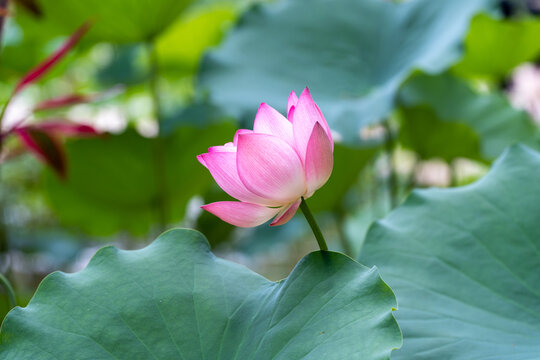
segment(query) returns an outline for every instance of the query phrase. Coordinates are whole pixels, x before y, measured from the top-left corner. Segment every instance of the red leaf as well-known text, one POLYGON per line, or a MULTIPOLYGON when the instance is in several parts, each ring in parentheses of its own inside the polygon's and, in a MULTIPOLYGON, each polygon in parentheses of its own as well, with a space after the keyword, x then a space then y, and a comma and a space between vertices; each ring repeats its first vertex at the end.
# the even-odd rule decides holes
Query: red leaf
POLYGON ((57 172, 60 177, 64 178, 66 174, 66 164, 65 157, 62 145, 59 142, 55 137, 43 130, 28 126, 17 128, 15 131, 18 135, 27 149, 34 153, 41 160, 50 166, 57 172))
POLYGON ((102 100, 108 98, 115 96, 123 91, 124 87, 120 85, 115 86, 104 91, 99 93, 89 94, 74 94, 66 95, 51 99, 45 100, 39 103, 34 107, 33 111, 38 111, 52 109, 72 105, 81 103, 85 103, 102 100))
POLYGON ((70 123, 66 122, 56 121, 50 121, 33 125, 34 128, 50 133, 67 136, 93 136, 100 135, 100 133, 90 125, 70 123))
POLYGON ((14 95, 20 91, 29 84, 35 81, 47 72, 63 58, 69 51, 72 47, 76 45, 82 36, 87 32, 90 27, 90 23, 85 23, 73 33, 67 41, 54 53, 48 58, 40 64, 25 75, 19 82, 14 91, 14 95))
POLYGON ((57 108, 71 105, 80 103, 84 103, 89 102, 94 100, 94 96, 76 94, 72 94, 51 99, 42 101, 43 102, 38 103, 34 109, 34 111, 38 111, 57 108))

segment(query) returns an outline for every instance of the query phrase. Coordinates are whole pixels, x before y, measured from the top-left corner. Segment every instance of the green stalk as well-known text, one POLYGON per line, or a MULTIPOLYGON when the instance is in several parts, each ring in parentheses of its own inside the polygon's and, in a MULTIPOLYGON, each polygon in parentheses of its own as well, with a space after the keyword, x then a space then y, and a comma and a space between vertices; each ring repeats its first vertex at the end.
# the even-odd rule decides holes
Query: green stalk
POLYGON ((9 281, 5 276, 0 273, 0 284, 3 286, 7 293, 10 306, 10 309, 16 306, 17 306, 17 304, 14 290, 9 281))
MULTIPOLYGON (((7 236, 4 213, 5 201, 3 191, 1 187, 2 181, 2 165, 0 162, 0 254, 7 253, 8 249, 8 243, 7 236)), ((9 98, 5 105, 0 114, 0 128, 1 130, 2 118, 7 107, 9 102, 9 98)), ((0 157, 2 156, 3 146, 5 139, 0 135, 0 157)))
MULTIPOLYGON (((5 202, 2 196, 2 190, 0 187, 0 255, 8 252, 8 247, 7 234, 4 219, 4 209, 3 205, 5 202)), ((7 278, 2 274, 0 272, 0 283, 5 289, 8 296, 8 300, 10 305, 10 309, 17 305, 15 293, 11 284, 7 278)), ((13 95, 10 95, 0 111, 0 129, 1 131, 2 122, 4 115, 13 95)), ((1 15, 0 18, 0 49, 4 25, 5 15, 1 15)), ((0 10, 7 11, 8 0, 0 0, 0 10)), ((2 154, 4 138, 0 136, 0 157, 2 154)), ((1 178, 1 163, 0 165, 0 180, 1 178)))
MULTIPOLYGON (((10 95, 10 96, 6 101, 1 111, 0 112, 0 130, 1 128, 2 120, 4 116, 6 109, 8 106, 10 102, 12 95, 10 95)), ((1 49, 1 44, 3 32, 4 24, 6 16, 7 15, 0 15, 0 47, 1 49)), ((8 0, 0 0, 0 10, 5 11, 3 12, 7 11, 8 4, 8 0)), ((0 140, 0 151, 1 149, 1 141, 3 140, 0 140)))
POLYGON ((151 40, 148 44, 147 48, 149 59, 150 71, 149 82, 150 88, 150 92, 153 104, 155 116, 156 116, 158 123, 160 123, 162 119, 161 108, 161 103, 159 95, 158 83, 159 73, 159 66, 158 57, 154 43, 151 40))
POLYGON ((328 248, 326 242, 322 233, 308 206, 303 196, 301 199, 300 208, 302 211, 314 234, 319 246, 322 251, 328 251, 328 248))
POLYGON ((158 137, 155 144, 154 151, 154 158, 156 169, 156 173, 155 174, 158 187, 158 195, 157 204, 160 230, 164 231, 167 225, 167 210, 166 187, 166 168, 164 160, 165 158, 165 150, 161 132, 162 113, 158 87, 159 71, 158 58, 153 39, 148 44, 148 52, 150 67, 149 83, 154 112, 156 118, 158 123, 158 137))
POLYGON ((385 127, 387 135, 385 142, 385 150, 388 158, 388 162, 390 171, 388 179, 389 194, 390 200, 390 209, 394 208, 398 205, 399 201, 398 188, 399 184, 398 183, 397 172, 396 174, 393 158, 393 154, 396 145, 394 136, 389 118, 383 122, 383 126, 385 127))
MULTIPOLYGON (((2 195, 3 191, 0 187, 0 255, 4 253, 8 253, 9 247, 5 222, 4 207, 5 200, 2 195)), ((1 177, 1 164, 0 166, 0 179, 1 177)), ((0 146, 0 154, 1 152, 1 144, 0 146)), ((0 180, 0 184, 1 186, 1 182, 0 180)))
POLYGON ((335 212, 336 220, 336 225, 339 237, 344 253, 349 256, 353 257, 353 253, 351 244, 349 239, 345 231, 345 215, 344 210, 340 209, 335 212))

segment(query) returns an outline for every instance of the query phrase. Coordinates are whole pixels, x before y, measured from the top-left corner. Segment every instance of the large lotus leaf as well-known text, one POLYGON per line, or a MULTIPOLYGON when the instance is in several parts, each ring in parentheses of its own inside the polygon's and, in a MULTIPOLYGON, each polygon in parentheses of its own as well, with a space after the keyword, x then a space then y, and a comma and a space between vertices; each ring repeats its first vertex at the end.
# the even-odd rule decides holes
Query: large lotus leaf
POLYGON ((234 6, 230 5, 222 5, 199 9, 199 10, 179 19, 161 36, 157 39, 156 43, 157 55, 162 69, 170 69, 189 74, 193 73, 196 69, 203 53, 208 47, 217 45, 221 39, 223 33, 226 29, 226 25, 231 23, 235 16, 234 6))
POLYGON ((132 130, 120 135, 110 135, 104 138, 78 139, 67 143, 68 163, 68 177, 64 182, 48 171, 46 178, 46 193, 53 210, 64 224, 72 226, 92 235, 110 235, 120 231, 127 231, 137 235, 145 234, 155 225, 165 220, 168 224, 181 221, 188 201, 194 195, 204 193, 213 181, 196 159, 196 155, 207 150, 209 145, 222 143, 234 135, 234 126, 227 123, 210 125, 203 130, 192 126, 182 126, 170 135, 161 139, 154 139, 143 138, 132 130), (160 171, 160 156, 164 171, 160 171))
POLYGON ((38 359, 94 360, 117 359, 131 360, 136 359, 287 359, 389 359, 391 350, 401 344, 400 330, 392 314, 395 298, 391 290, 381 279, 376 268, 369 269, 341 254, 330 252, 314 252, 302 259, 286 280, 271 282, 241 266, 215 257, 210 253, 207 241, 200 233, 190 230, 173 230, 164 234, 149 247, 135 251, 122 251, 109 247, 100 250, 86 269, 76 274, 55 273, 46 278, 27 307, 14 309, 5 319, 0 332, 0 357, 5 360, 38 359))
POLYGON ((514 19, 497 20, 485 15, 479 15, 472 20, 470 31, 465 40, 465 56, 453 69, 460 75, 500 78, 504 77, 516 66, 523 62, 533 60, 540 54, 540 44, 538 38, 540 31, 540 20, 536 18, 514 19))
POLYGON ((333 128, 339 131, 346 140, 358 139, 358 129, 366 124, 382 120, 391 111, 396 91, 403 80, 416 68, 431 72, 441 72, 459 58, 461 41, 467 30, 470 18, 490 4, 489 0, 472 1, 466 0, 445 1, 413 0, 399 3, 376 0, 285 0, 277 3, 255 7, 244 16, 219 49, 210 53, 203 62, 200 75, 200 91, 208 89, 213 100, 235 114, 253 113, 263 101, 283 111, 288 94, 291 90, 300 91, 307 85, 333 128))
POLYGON ((522 146, 514 146, 497 161, 490 172, 478 182, 461 188, 414 191, 404 204, 370 229, 360 259, 365 263, 379 266, 383 277, 396 292, 400 309, 396 315, 404 334, 403 349, 393 354, 392 359, 491 359, 520 360, 538 359, 540 351, 540 228, 538 224, 540 184, 540 154, 522 146))
POLYGON ((218 44, 221 40, 223 35, 234 22, 240 13, 248 6, 266 0, 206 0, 195 3, 186 14, 182 16, 161 35, 156 40, 157 55, 160 63, 160 69, 168 70, 181 75, 190 75, 196 72, 203 54, 207 49, 218 44))
POLYGON ((404 107, 402 114, 405 145, 417 149, 424 158, 441 157, 450 160, 455 157, 466 157, 488 161, 493 160, 503 152, 506 147, 519 142, 540 150, 540 130, 525 112, 512 107, 504 95, 500 93, 482 94, 475 91, 464 81, 448 73, 438 75, 417 75, 406 83, 400 92, 400 101, 404 107))
POLYGON ((44 26, 52 24, 66 31, 71 31, 86 21, 90 21, 94 23, 88 37, 96 41, 123 42, 134 42, 149 41, 167 28, 193 0, 86 0, 82 1, 64 0, 40 0, 40 4, 43 11, 44 26))
POLYGON ((478 160, 482 160, 483 158, 480 153, 480 143, 477 134, 467 125, 457 121, 446 121, 440 120, 434 110, 428 107, 422 106, 407 108, 400 110, 400 117, 402 120, 402 125, 399 132, 399 143, 406 148, 411 149, 422 159, 439 158, 443 159, 449 162, 458 157, 463 157, 478 160))

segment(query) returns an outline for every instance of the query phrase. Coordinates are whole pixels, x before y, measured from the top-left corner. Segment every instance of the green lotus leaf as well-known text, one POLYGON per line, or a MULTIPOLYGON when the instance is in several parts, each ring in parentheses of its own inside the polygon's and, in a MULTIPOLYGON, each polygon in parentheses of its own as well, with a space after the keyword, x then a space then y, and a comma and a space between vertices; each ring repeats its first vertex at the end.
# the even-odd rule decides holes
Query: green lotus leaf
POLYGON ((404 347, 392 355, 392 359, 447 359, 451 360, 494 359, 517 360, 536 359, 540 353, 540 230, 538 224, 540 184, 540 154, 523 146, 514 146, 501 156, 487 175, 477 182, 461 188, 414 191, 405 203, 370 229, 360 259, 365 264, 377 264, 383 277, 395 291, 400 308, 396 315, 404 334, 404 347))
POLYGON ((337 130, 345 140, 359 141, 359 128, 384 119, 394 107, 394 97, 399 86, 414 70, 419 69, 432 73, 444 71, 461 56, 460 44, 467 31, 470 19, 475 14, 490 7, 493 1, 477 1, 461 0, 437 2, 429 0, 413 0, 400 3, 376 0, 286 0, 271 4, 257 6, 243 16, 238 25, 223 42, 220 48, 210 53, 203 62, 200 73, 200 91, 208 90, 211 99, 235 115, 253 113, 261 102, 266 102, 283 112, 290 90, 300 91, 307 85, 333 129, 337 130))
POLYGON ((401 345, 401 333, 391 311, 396 306, 394 294, 381 279, 376 268, 367 268, 339 253, 327 252, 314 252, 303 258, 287 278, 278 282, 271 282, 239 265, 212 256, 206 240, 200 233, 190 230, 172 230, 159 237, 153 244, 141 250, 123 251, 110 247, 99 250, 85 270, 75 274, 54 273, 46 278, 27 307, 13 309, 5 319, 0 332, 0 358, 7 360, 38 359, 100 360, 111 359, 157 359, 161 360, 184 359, 389 359, 391 350, 401 345))
POLYGON ((401 114, 404 121, 401 136, 402 143, 418 152, 422 158, 440 157, 449 160, 459 157, 465 157, 488 162, 494 160, 510 145, 521 143, 540 150, 540 130, 526 112, 513 108, 506 97, 501 93, 482 94, 472 89, 467 82, 449 73, 437 75, 422 74, 415 76, 402 87, 399 97, 403 108, 401 114))
POLYGON ((63 181, 50 172, 45 173, 45 189, 48 201, 54 212, 62 223, 91 235, 107 236, 126 231, 134 235, 145 235, 158 224, 179 222, 183 218, 187 203, 194 195, 205 193, 214 181, 196 159, 196 155, 205 151, 210 144, 224 143, 224 139, 232 138, 236 127, 229 123, 215 123, 201 128, 189 125, 183 125, 162 138, 144 138, 132 130, 120 135, 110 135, 100 138, 80 139, 69 141, 66 145, 68 157, 68 171, 67 180, 63 181), (158 157, 162 159, 161 168, 158 157))
POLYGON ((92 40, 124 43, 129 42, 139 42, 148 41, 158 35, 164 30, 191 4, 192 0, 87 0, 81 1, 63 0, 39 1, 42 8, 44 25, 57 27, 67 31, 71 31, 86 21, 92 21, 94 24, 88 36, 92 40))
POLYGON ((509 19, 502 20, 492 18, 484 14, 474 18, 471 24, 470 31, 465 40, 465 54, 462 60, 452 68, 459 75, 475 77, 490 78, 497 80, 505 77, 515 67, 521 63, 534 60, 540 53, 540 43, 537 36, 540 31, 540 20, 535 18, 509 19))

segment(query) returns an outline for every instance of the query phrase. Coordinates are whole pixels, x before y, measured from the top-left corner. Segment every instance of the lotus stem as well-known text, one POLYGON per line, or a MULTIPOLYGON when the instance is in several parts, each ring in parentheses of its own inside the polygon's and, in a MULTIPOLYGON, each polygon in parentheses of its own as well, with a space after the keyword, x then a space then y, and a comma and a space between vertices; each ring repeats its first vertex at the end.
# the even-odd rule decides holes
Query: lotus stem
POLYGON ((16 297, 15 298, 15 293, 11 284, 7 278, 3 275, 0 272, 0 284, 4 287, 6 291, 8 296, 8 300, 10 305, 10 309, 16 306, 17 306, 16 297))
POLYGON ((300 208, 302 211, 313 232, 318 243, 321 251, 328 251, 328 248, 326 242, 322 233, 306 202, 304 198, 301 198, 300 208))

